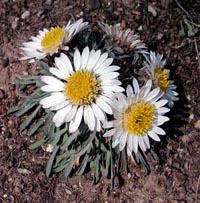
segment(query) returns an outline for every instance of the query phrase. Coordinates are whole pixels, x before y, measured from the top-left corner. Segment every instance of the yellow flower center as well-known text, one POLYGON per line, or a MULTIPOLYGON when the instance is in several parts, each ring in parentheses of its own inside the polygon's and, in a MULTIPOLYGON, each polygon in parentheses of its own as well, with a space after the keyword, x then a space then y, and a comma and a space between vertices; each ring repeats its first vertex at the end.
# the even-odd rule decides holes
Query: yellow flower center
POLYGON ((96 98, 100 92, 100 86, 99 82, 96 78, 91 72, 82 70, 74 73, 73 75, 66 79, 67 82, 65 90, 65 96, 75 105, 90 105, 96 98))
POLYGON ((133 134, 137 136, 141 136, 142 134, 146 132, 151 128, 154 121, 154 114, 155 114, 153 105, 148 103, 143 102, 139 102, 130 106, 123 114, 123 125, 124 129, 128 131, 131 134, 133 134))
POLYGON ((157 84, 163 92, 167 93, 168 89, 170 85, 170 80, 167 78, 169 78, 167 69, 161 69, 160 67, 156 67, 154 71, 154 76, 157 80, 157 84))
POLYGON ((67 33, 64 28, 62 28, 58 26, 54 28, 53 28, 48 32, 46 33, 41 42, 41 45, 43 49, 43 51, 48 52, 53 52, 58 50, 60 46, 62 46, 64 39, 67 35, 67 33))

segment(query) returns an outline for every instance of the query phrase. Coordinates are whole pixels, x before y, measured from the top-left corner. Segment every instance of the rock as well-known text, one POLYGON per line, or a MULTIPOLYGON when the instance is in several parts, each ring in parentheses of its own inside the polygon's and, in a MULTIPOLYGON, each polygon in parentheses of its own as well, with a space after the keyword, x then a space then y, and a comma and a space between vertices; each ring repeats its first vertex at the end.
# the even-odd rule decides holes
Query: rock
POLYGON ((19 18, 17 16, 12 23, 11 26, 11 28, 15 30, 16 29, 17 29, 19 22, 19 18))
POLYGON ((126 27, 126 21, 124 20, 122 20, 120 26, 121 24, 121 26, 124 30, 126 27))
POLYGON ((155 18, 157 16, 157 12, 155 8, 152 4, 148 4, 148 10, 155 18))
POLYGON ((40 10, 39 12, 38 10, 37 17, 41 17, 44 13, 44 10, 40 10))
POLYGON ((30 11, 25 11, 21 16, 22 19, 26 19, 29 18, 30 14, 30 11))
POLYGON ((18 168, 17 171, 21 174, 30 174, 32 172, 28 170, 23 168, 18 168))
POLYGON ((47 152, 53 152, 53 150, 54 146, 50 144, 46 143, 43 145, 42 144, 42 149, 47 152))
POLYGON ((162 33, 158 33, 157 36, 157 40, 161 40, 163 38, 164 34, 162 33))
POLYGON ((182 174, 184 173, 178 172, 174 172, 173 175, 174 181, 175 179, 176 186, 181 186, 181 185, 185 183, 183 182, 185 182, 187 178, 186 175, 182 174))
POLYGON ((47 5, 51 6, 53 2, 53 0, 48 0, 44 3, 47 5))
POLYGON ((199 131, 200 131, 200 120, 198 120, 195 124, 195 129, 199 131))
POLYGON ((87 0, 86 2, 89 9, 94 10, 100 8, 101 5, 99 0, 87 0))

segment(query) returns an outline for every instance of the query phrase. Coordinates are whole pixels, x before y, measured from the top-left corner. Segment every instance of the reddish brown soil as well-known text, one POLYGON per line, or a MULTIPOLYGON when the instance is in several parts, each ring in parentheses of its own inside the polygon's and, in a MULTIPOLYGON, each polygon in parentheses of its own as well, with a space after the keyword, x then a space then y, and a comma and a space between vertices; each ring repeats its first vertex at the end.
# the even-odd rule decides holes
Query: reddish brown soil
MULTIPOLYGON (((111 202, 122 203, 195 203, 200 202, 200 137, 197 122, 200 118, 200 77, 194 39, 194 37, 186 37, 180 38, 178 34, 179 30, 177 22, 178 17, 186 15, 174 0, 153 1, 139 0, 134 1, 130 0, 80 0, 76 1, 70 0, 66 1, 58 0, 36 0, 32 1, 26 0, 0 0, 0 42, 1 46, 0 53, 0 100, 1 104, 0 113, 0 125, 1 129, 0 140, 0 203, 63 203, 68 202, 107 203, 111 202), (50 178, 45 177, 45 167, 50 154, 41 150, 29 150, 31 140, 25 132, 19 134, 20 119, 6 113, 9 108, 16 104, 20 99, 17 95, 13 79, 18 75, 25 75, 34 70, 33 65, 18 61, 19 55, 19 47, 21 43, 28 40, 30 36, 35 34, 44 27, 48 28, 56 24, 65 25, 71 14, 80 16, 89 21, 94 28, 98 21, 113 23, 120 22, 125 28, 130 27, 140 34, 150 48, 165 54, 168 58, 168 62, 172 75, 179 87, 180 101, 176 107, 182 116, 173 121, 173 130, 169 130, 167 139, 160 149, 160 154, 163 160, 155 166, 151 166, 151 173, 146 176, 143 168, 130 161, 130 173, 122 176, 123 182, 116 180, 117 184, 115 190, 110 190, 110 180, 103 179, 96 185, 92 185, 92 173, 80 177, 66 178, 54 175, 50 178), (157 16, 153 16, 152 12, 148 12, 148 6, 150 2, 156 12, 157 16), (172 132, 177 135, 177 139, 173 137, 172 132)), ((200 22, 200 2, 191 0, 187 4, 180 0, 182 5, 195 22, 200 22)), ((198 47, 200 38, 196 37, 196 44, 198 47)))

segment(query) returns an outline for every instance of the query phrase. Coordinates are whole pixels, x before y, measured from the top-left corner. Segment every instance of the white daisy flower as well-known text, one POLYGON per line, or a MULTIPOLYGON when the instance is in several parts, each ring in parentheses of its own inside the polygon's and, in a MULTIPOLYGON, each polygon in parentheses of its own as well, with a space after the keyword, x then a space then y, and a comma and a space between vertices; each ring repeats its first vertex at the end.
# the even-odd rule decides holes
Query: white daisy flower
POLYGON ((111 107, 113 94, 117 92, 121 92, 125 90, 120 85, 122 84, 118 79, 119 73, 115 72, 121 68, 112 64, 113 59, 108 57, 108 53, 101 54, 101 50, 93 50, 89 51, 89 47, 85 47, 81 55, 78 49, 76 50, 73 57, 73 63, 70 62, 69 57, 62 53, 61 56, 55 58, 55 62, 56 68, 50 68, 49 71, 55 76, 42 76, 41 79, 46 85, 42 86, 41 90, 52 94, 39 102, 45 108, 49 108, 56 111, 53 121, 57 127, 61 126, 65 122, 70 122, 69 127, 69 131, 72 132, 76 131, 79 127, 82 119, 92 132, 94 130, 101 131, 101 122, 107 119, 106 113, 112 115, 113 111, 111 107))
POLYGON ((37 59, 41 59, 47 56, 47 55, 51 55, 58 52, 60 50, 68 50, 68 48, 66 45, 77 33, 87 28, 88 28, 88 22, 83 22, 83 19, 79 19, 79 20, 73 23, 72 24, 70 20, 67 25, 63 28, 58 26, 54 27, 49 30, 48 31, 45 27, 42 31, 39 31, 39 34, 35 37, 32 36, 31 39, 32 41, 27 42, 23 43, 23 47, 20 47, 24 56, 19 59, 21 60, 25 60, 27 59, 31 61, 29 62, 33 62, 37 59))
POLYGON ((149 137, 156 141, 160 141, 159 135, 165 135, 164 130, 160 126, 164 123, 170 119, 163 115, 170 110, 164 106, 167 102, 167 100, 161 99, 162 95, 159 88, 154 89, 151 91, 152 84, 151 80, 147 81, 146 85, 140 89, 137 80, 133 78, 133 87, 130 85, 127 86, 126 92, 127 96, 121 93, 117 97, 115 101, 113 101, 115 110, 114 108, 113 112, 114 120, 104 123, 103 126, 106 129, 110 129, 102 136, 107 137, 112 137, 112 146, 114 149, 119 143, 119 150, 122 151, 127 143, 127 154, 130 156, 133 150, 136 154, 138 151, 138 146, 144 151, 150 147, 149 137))
POLYGON ((176 101, 180 98, 176 97, 179 95, 178 94, 175 90, 177 87, 178 86, 174 85, 174 81, 170 80, 169 79, 169 74, 170 70, 164 68, 165 64, 166 64, 166 60, 163 59, 163 55, 157 54, 154 52, 150 52, 150 61, 148 58, 148 63, 146 63, 144 69, 153 82, 155 86, 160 87, 161 91, 162 90, 164 94, 163 98, 168 100, 168 104, 170 108, 171 107, 174 105, 174 101, 176 101))
POLYGON ((131 29, 129 29, 123 30, 119 23, 112 26, 105 23, 99 23, 99 24, 101 28, 107 35, 111 37, 112 41, 118 45, 119 46, 124 48, 133 49, 145 49, 146 47, 146 46, 140 39, 139 35, 135 34, 134 33, 131 29))

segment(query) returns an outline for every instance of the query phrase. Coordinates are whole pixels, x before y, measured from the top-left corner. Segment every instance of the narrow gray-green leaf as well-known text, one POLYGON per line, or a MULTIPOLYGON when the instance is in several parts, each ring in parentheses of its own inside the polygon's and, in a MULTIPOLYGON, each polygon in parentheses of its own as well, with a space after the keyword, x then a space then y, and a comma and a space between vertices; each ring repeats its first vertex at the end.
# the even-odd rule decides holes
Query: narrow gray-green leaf
POLYGON ((59 146, 55 146, 52 154, 48 162, 46 169, 46 176, 49 177, 51 172, 54 160, 55 157, 59 148, 59 146))
POLYGON ((37 114, 41 107, 41 105, 39 105, 34 111, 32 114, 27 117, 28 118, 24 120, 20 126, 20 131, 24 130, 31 122, 33 119, 37 114))

